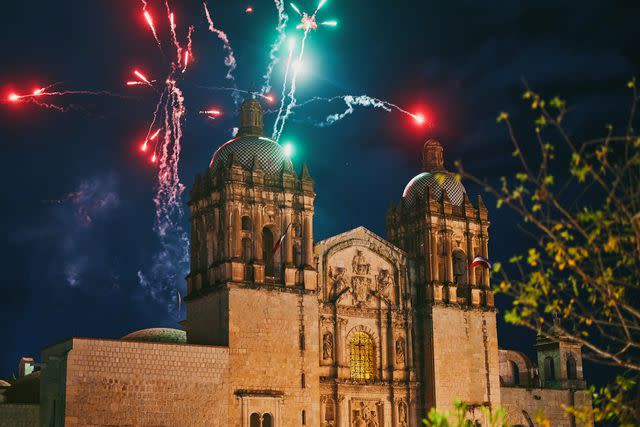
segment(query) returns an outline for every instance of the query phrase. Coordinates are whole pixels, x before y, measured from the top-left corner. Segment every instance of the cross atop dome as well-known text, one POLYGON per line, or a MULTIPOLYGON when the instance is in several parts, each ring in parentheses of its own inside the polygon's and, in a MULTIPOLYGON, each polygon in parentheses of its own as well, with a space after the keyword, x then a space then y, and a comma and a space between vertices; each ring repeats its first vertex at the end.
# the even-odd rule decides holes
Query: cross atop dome
POLYGON ((254 135, 257 136, 264 136, 263 123, 263 110, 258 100, 254 98, 247 98, 242 104, 240 108, 240 124, 238 136, 254 135))

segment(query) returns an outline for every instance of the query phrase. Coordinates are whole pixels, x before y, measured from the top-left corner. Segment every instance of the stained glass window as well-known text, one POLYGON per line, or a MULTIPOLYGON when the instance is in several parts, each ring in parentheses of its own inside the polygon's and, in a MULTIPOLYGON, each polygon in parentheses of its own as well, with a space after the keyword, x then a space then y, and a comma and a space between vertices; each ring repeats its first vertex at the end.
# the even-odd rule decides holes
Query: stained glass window
POLYGON ((368 380, 373 379, 374 367, 373 361, 374 353, 374 346, 372 338, 366 332, 355 332, 350 341, 350 374, 351 378, 362 379, 368 380))

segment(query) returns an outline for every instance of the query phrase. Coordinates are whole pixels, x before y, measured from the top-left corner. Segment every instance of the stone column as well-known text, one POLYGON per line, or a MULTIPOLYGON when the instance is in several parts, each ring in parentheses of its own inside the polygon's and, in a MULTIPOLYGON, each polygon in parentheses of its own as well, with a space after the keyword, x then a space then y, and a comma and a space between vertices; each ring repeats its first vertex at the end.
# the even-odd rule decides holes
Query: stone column
POLYGON ((431 242, 432 236, 431 238, 432 228, 429 226, 427 226, 424 233, 425 250, 424 253, 427 269, 427 273, 425 279, 428 280, 436 280, 433 276, 433 257, 431 253, 431 242))
POLYGON ((253 236, 254 250, 254 259, 258 261, 262 261, 263 257, 262 236, 262 206, 256 206, 254 212, 255 212, 253 224, 254 228, 253 236))
POLYGON ((336 426, 343 427, 348 427, 349 421, 349 416, 348 401, 344 395, 338 395, 336 405, 336 426))
POLYGON ((313 213, 309 212, 310 213, 304 213, 304 244, 304 262, 305 266, 313 266, 313 213))
POLYGON ((433 268, 432 271, 432 280, 436 281, 440 280, 439 273, 439 265, 438 242, 437 233, 432 228, 431 237, 431 259, 433 268))
POLYGON ((292 217, 290 208, 285 208, 284 215, 284 229, 282 230, 287 230, 287 227, 289 227, 287 234, 285 235, 284 246, 284 262, 286 266, 293 266, 292 241, 292 234, 293 232, 291 222, 292 224, 292 217))
POLYGON ((334 335, 335 345, 335 362, 337 366, 338 375, 336 376, 340 377, 341 368, 345 366, 344 355, 346 351, 345 346, 349 346, 345 341, 344 327, 347 322, 346 320, 342 318, 336 317, 335 322, 335 331, 334 335))
POLYGON ((446 253, 446 268, 447 272, 446 276, 446 280, 451 283, 453 282, 453 273, 452 250, 452 231, 447 230, 445 231, 446 253))
POLYGON ((219 219, 220 211, 217 207, 213 209, 213 224, 212 228, 213 234, 213 257, 212 262, 221 259, 221 254, 222 248, 218 248, 218 235, 220 227, 220 217, 219 219))
POLYGON ((241 214, 239 208, 234 208, 233 231, 233 258, 240 258, 242 250, 241 233, 241 214))
MULTIPOLYGON (((488 237, 485 232, 483 235, 482 246, 483 256, 487 259, 489 259, 488 252, 488 237)), ((483 286, 485 287, 489 287, 490 283, 490 272, 486 269, 484 269, 483 274, 483 286)))
POLYGON ((411 322, 407 322, 405 347, 406 357, 406 362, 405 360, 407 370, 411 370, 414 366, 413 351, 413 333, 412 331, 413 327, 411 322))
MULTIPOLYGON (((475 275, 473 270, 470 266, 472 262, 474 257, 473 250, 473 233, 468 230, 466 234, 467 246, 467 281, 471 286, 475 285, 475 275)), ((469 226, 467 222, 467 231, 469 226)))

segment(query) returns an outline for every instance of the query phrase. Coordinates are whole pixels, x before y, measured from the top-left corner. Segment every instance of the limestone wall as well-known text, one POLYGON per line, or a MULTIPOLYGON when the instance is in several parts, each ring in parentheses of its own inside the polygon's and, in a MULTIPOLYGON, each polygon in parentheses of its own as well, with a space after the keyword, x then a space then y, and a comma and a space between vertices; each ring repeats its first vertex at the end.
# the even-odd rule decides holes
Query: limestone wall
POLYGON ((39 426, 39 405, 35 404, 8 404, 4 403, 0 405, 0 426, 5 427, 30 427, 39 426))
MULTIPOLYGON (((64 407, 64 426, 104 425, 203 426, 226 426, 228 386, 225 380, 229 357, 228 348, 179 344, 150 343, 75 338, 67 341, 68 353, 61 352, 57 354, 50 348, 43 352, 44 370, 54 369, 52 360, 67 360, 56 369, 66 371, 66 390, 61 398, 63 405, 57 402, 57 408, 64 407)), ((49 390, 50 382, 43 382, 42 392, 43 398, 43 425, 49 426, 49 419, 54 413, 54 403, 47 400, 56 395, 49 390)), ((58 408, 55 426, 61 425, 61 413, 58 408)))
POLYGON ((507 413, 507 422, 511 425, 519 425, 528 426, 530 419, 536 426, 540 424, 535 422, 536 416, 542 415, 550 421, 550 425, 556 427, 571 427, 575 426, 570 417, 563 409, 561 405, 573 405, 578 406, 587 405, 591 406, 591 395, 586 391, 543 389, 537 388, 531 389, 515 387, 501 387, 501 393, 502 407, 506 409, 507 413))
POLYGON ((433 379, 434 405, 439 409, 443 410, 452 408, 455 400, 460 400, 470 404, 483 404, 490 401, 493 406, 500 406, 499 367, 495 311, 480 309, 463 309, 441 305, 435 305, 432 310, 433 346, 433 379))
POLYGON ((318 324, 318 306, 316 293, 302 294, 297 290, 269 287, 250 288, 240 286, 229 289, 229 308, 230 387, 236 398, 230 400, 229 426, 248 426, 248 417, 253 413, 274 415, 275 420, 274 427, 297 426, 302 425, 302 411, 305 411, 305 424, 315 426, 319 425, 318 324), (305 344, 302 350, 301 339, 305 344))
POLYGON ((187 300, 187 316, 185 328, 187 335, 187 342, 194 344, 198 344, 217 345, 224 346, 228 345, 228 319, 229 311, 227 292, 213 292, 200 297, 187 300))

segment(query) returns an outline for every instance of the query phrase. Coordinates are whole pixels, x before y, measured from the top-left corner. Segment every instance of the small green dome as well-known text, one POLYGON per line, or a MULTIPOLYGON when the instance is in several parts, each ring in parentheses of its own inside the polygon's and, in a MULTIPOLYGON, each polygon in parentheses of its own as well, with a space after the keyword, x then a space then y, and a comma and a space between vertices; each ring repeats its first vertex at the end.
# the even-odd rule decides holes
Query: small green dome
POLYGON ((150 342, 177 343, 186 343, 186 332, 182 330, 170 328, 149 328, 136 331, 124 336, 120 339, 127 341, 150 342))

